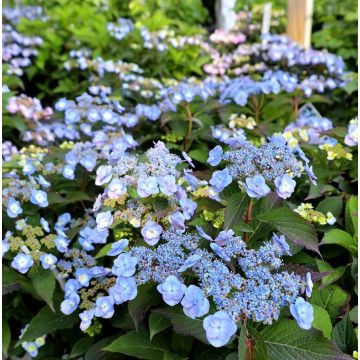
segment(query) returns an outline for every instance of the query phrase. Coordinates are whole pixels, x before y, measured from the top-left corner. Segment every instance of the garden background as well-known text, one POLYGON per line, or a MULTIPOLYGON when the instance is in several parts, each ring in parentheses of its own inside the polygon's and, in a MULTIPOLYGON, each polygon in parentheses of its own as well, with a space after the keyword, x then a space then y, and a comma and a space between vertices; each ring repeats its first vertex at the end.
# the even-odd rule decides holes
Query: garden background
POLYGON ((286 0, 272 1, 270 34, 261 34, 265 0, 238 0, 235 7, 236 21, 231 30, 216 29, 216 3, 211 0, 48 0, 3 2, 2 96, 3 106, 3 188, 3 269, 2 350, 5 359, 43 359, 256 360, 357 359, 358 310, 357 283, 358 279, 357 120, 357 7, 353 0, 314 0, 311 46, 308 50, 286 38, 286 0))

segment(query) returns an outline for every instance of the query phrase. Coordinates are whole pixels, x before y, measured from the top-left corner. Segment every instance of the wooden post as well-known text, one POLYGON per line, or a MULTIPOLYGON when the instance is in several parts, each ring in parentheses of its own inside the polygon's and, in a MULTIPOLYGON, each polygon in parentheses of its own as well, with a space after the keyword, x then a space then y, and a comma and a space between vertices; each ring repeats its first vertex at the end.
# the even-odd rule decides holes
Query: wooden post
POLYGON ((313 4, 313 0, 287 0, 287 34, 293 41, 297 42, 306 48, 310 48, 311 44, 312 22, 313 4))
POLYGON ((270 31, 271 22, 271 18, 272 4, 270 3, 266 3, 263 7, 263 16, 262 23, 261 34, 268 34, 270 31))

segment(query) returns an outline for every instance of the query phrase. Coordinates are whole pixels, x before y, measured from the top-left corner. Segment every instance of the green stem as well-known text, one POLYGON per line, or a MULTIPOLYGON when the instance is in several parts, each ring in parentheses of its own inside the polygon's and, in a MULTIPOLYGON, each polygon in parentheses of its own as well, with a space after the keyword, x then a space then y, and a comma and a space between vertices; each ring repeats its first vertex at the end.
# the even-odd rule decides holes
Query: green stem
POLYGON ((184 107, 187 114, 188 120, 188 131, 186 136, 184 140, 184 144, 183 148, 185 152, 186 151, 188 150, 189 140, 191 136, 192 133, 193 117, 188 103, 185 103, 184 107))

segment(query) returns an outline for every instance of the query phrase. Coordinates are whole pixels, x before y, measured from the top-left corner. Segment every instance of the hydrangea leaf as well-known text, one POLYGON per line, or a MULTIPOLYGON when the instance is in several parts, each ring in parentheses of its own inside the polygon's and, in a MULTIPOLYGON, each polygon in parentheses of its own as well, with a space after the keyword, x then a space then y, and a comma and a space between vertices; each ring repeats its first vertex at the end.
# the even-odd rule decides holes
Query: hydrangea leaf
POLYGON ((330 317, 327 311, 323 308, 317 305, 313 305, 314 313, 314 321, 312 325, 315 329, 322 331, 323 334, 325 338, 330 339, 331 339, 332 329, 332 325, 330 317))
POLYGON ((317 238, 315 230, 311 223, 310 223, 304 219, 298 214, 287 208, 283 207, 276 209, 272 210, 266 213, 257 215, 257 219, 263 222, 270 224, 278 231, 282 233, 288 239, 297 245, 302 246, 308 249, 319 253, 317 238))
POLYGON ((183 311, 180 307, 176 306, 177 307, 166 307, 153 310, 153 312, 157 313, 169 319, 173 327, 173 330, 181 335, 192 336, 201 341, 208 344, 203 326, 203 321, 200 319, 192 319, 186 316, 183 311))
POLYGON ((355 255, 356 253, 357 255, 357 244, 354 240, 352 236, 348 233, 342 230, 338 229, 334 229, 325 234, 325 235, 323 239, 320 244, 320 245, 331 244, 335 244, 341 246, 345 248, 355 255))
POLYGON ((268 354, 270 360, 350 360, 351 357, 342 353, 334 343, 323 337, 318 332, 311 330, 303 330, 298 327, 295 321, 291 320, 280 321, 278 324, 265 328, 261 333, 264 339, 268 354))
POLYGON ((157 334, 162 331, 171 326, 171 322, 166 318, 160 315, 155 313, 151 313, 149 317, 149 319, 150 341, 157 334))
MULTIPOLYGON (((47 306, 46 306, 40 310, 30 322, 28 327, 23 334, 17 345, 25 341, 31 341, 39 337, 59 330, 71 328, 78 322, 78 315, 74 313, 70 315, 66 315, 60 312, 60 310, 54 312, 47 306)), ((56 305, 55 307, 57 310, 58 308, 56 305)))
POLYGON ((250 201, 249 197, 245 194, 241 193, 233 194, 229 200, 225 209, 225 213, 224 228, 227 229, 231 229, 235 225, 239 224, 243 219, 245 215, 246 209, 249 205, 250 201))
POLYGON ((155 340, 151 341, 149 340, 150 336, 146 330, 143 329, 138 331, 132 331, 126 334, 119 337, 110 344, 104 348, 104 350, 123 354, 140 359, 154 360, 173 359, 179 360, 185 358, 182 356, 180 356, 171 352, 164 342, 155 340))
POLYGON ((53 296, 55 288, 56 281, 53 271, 44 269, 40 266, 33 266, 29 273, 30 278, 32 279, 33 285, 38 295, 48 304, 50 308, 54 311, 53 296))
POLYGON ((337 344, 342 351, 347 353, 351 353, 355 350, 357 350, 357 337, 352 325, 348 312, 340 322, 336 324, 334 328, 332 337, 333 341, 337 344))

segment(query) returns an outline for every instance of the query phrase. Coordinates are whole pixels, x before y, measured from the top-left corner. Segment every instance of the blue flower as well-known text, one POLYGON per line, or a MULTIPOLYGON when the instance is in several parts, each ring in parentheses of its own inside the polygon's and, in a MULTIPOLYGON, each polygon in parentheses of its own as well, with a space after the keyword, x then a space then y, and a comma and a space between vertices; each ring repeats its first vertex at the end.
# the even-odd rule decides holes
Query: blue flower
POLYGON ((66 164, 63 169, 62 175, 67 179, 72 180, 75 178, 75 170, 73 166, 69 164, 66 164))
POLYGON ((129 253, 121 253, 114 261, 114 265, 112 269, 113 274, 119 276, 128 277, 132 276, 135 272, 138 261, 136 257, 132 257, 129 253))
POLYGON ((185 218, 183 214, 181 212, 177 211, 178 212, 175 212, 169 216, 169 221, 172 226, 176 229, 183 230, 185 230, 186 227, 184 221, 185 223, 185 218))
POLYGON ((32 357, 37 357, 38 355, 38 347, 35 342, 31 341, 32 342, 24 342, 21 344, 24 350, 32 357))
POLYGON ((209 241, 213 241, 212 236, 211 238, 208 234, 207 235, 204 231, 202 227, 198 226, 196 226, 196 228, 198 231, 200 235, 200 236, 209 241))
POLYGON ((111 270, 102 266, 95 266, 90 268, 89 267, 88 272, 89 276, 97 278, 100 277, 107 275, 110 271, 111 270))
POLYGON ((24 165, 23 163, 22 170, 23 174, 26 175, 32 175, 36 170, 35 166, 29 161, 26 161, 24 165))
POLYGON ((54 227, 55 227, 56 230, 64 230, 66 225, 71 222, 71 217, 70 213, 64 213, 60 215, 57 220, 54 227))
POLYGON ((255 198, 260 198, 267 195, 271 190, 266 184, 265 181, 264 177, 260 175, 257 175, 253 177, 248 177, 245 181, 244 186, 247 192, 248 196, 255 198))
POLYGON ((232 239, 234 235, 234 231, 230 229, 231 230, 227 230, 221 231, 215 239, 214 241, 220 246, 224 246, 228 241, 232 239))
POLYGON ((230 261, 231 259, 224 249, 222 247, 215 243, 211 243, 210 246, 212 249, 216 254, 218 256, 226 261, 230 261))
POLYGON ((109 293, 114 299, 116 304, 120 304, 130 300, 133 300, 137 295, 137 289, 136 282, 134 277, 125 277, 119 276, 116 280, 116 282, 114 286, 109 289, 109 293))
POLYGON ((307 302, 302 298, 298 297, 295 302, 295 304, 291 304, 290 307, 290 312, 297 322, 300 328, 307 330, 311 328, 313 320, 314 320, 313 308, 311 304, 307 302))
POLYGON ((96 305, 94 311, 96 317, 100 317, 105 318, 107 319, 112 317, 114 313, 114 298, 111 296, 104 296, 97 298, 96 303, 96 305))
POLYGON ((305 290, 306 296, 310 298, 312 293, 313 285, 311 274, 312 273, 308 272, 305 277, 306 284, 306 288, 305 290))
POLYGON ((56 256, 55 256, 51 254, 42 254, 40 257, 41 264, 44 269, 48 269, 52 270, 56 268, 55 267, 57 260, 56 256))
POLYGON ((86 310, 79 314, 80 320, 81 318, 80 329, 83 331, 87 330, 90 326, 95 313, 96 312, 92 309, 90 310, 86 310))
POLYGON ((192 159, 185 153, 187 152, 182 151, 182 154, 184 158, 193 169, 195 166, 193 163, 192 159))
POLYGON ((30 200, 30 202, 41 207, 46 207, 49 205, 47 197, 47 193, 41 190, 32 190, 30 200))
POLYGON ((32 259, 31 255, 19 253, 19 254, 16 255, 11 264, 12 267, 20 272, 20 273, 25 274, 30 268, 34 263, 33 259, 32 259))
POLYGON ((44 230, 44 231, 49 233, 50 231, 50 229, 49 224, 47 220, 43 218, 40 219, 40 224, 41 224, 44 230))
POLYGON ((159 192, 157 181, 156 177, 152 176, 147 177, 139 178, 138 181, 137 191, 140 197, 145 198, 151 195, 156 194, 159 192))
POLYGON ((206 336, 209 343, 215 347, 221 347, 225 345, 229 342, 231 337, 236 333, 237 329, 236 323, 232 320, 227 312, 223 311, 219 311, 214 314, 206 317, 203 322, 203 326, 206 332, 206 336))
POLYGON ((69 315, 75 311, 78 306, 80 302, 80 298, 78 294, 74 292, 68 295, 65 300, 63 300, 60 306, 61 312, 65 314, 65 315, 69 315))
POLYGON ((40 185, 44 188, 49 188, 51 184, 49 183, 51 182, 46 181, 46 179, 41 175, 40 175, 36 178, 40 185))
POLYGON ((91 279, 91 277, 89 274, 89 270, 86 268, 78 268, 75 273, 76 280, 77 280, 79 284, 83 287, 88 287, 91 279))
POLYGON ((186 290, 183 298, 181 302, 183 309, 184 313, 189 317, 194 319, 195 318, 200 317, 208 313, 210 305, 208 300, 205 296, 203 291, 198 287, 191 284, 186 290))
POLYGON ((163 283, 157 286, 157 290, 162 294, 163 299, 165 303, 171 306, 173 306, 179 303, 183 297, 186 290, 186 286, 178 280, 175 276, 171 275, 167 277, 163 283))
POLYGON ((92 172, 96 165, 97 156, 96 152, 90 151, 87 152, 84 153, 86 154, 82 154, 80 159, 80 163, 87 171, 92 172))
POLYGON ((201 259, 202 255, 203 254, 195 254, 190 256, 189 256, 185 261, 182 266, 178 269, 178 272, 182 272, 193 266, 201 259))
POLYGON ((220 171, 216 171, 213 173, 211 178, 209 182, 212 186, 215 192, 219 193, 227 186, 232 182, 232 177, 230 173, 228 168, 223 169, 225 170, 220 171))
POLYGON ((7 203, 7 215, 11 218, 15 218, 20 214, 23 212, 19 201, 18 201, 13 198, 9 198, 8 202, 7 203))
POLYGON ((309 177, 311 182, 315 185, 317 185, 317 178, 313 171, 313 167, 311 165, 309 168, 308 164, 305 164, 304 168, 307 173, 309 177))
POLYGON ((128 245, 129 243, 128 239, 122 239, 112 244, 111 248, 108 252, 107 255, 110 256, 116 256, 120 254, 128 245))
POLYGON ((172 175, 167 175, 165 176, 161 176, 157 177, 157 183, 159 184, 160 190, 164 195, 170 196, 177 192, 176 178, 172 175))
POLYGON ((65 111, 65 123, 70 125, 71 124, 76 123, 80 121, 80 115, 78 111, 76 109, 70 108, 65 111))
POLYGON ((97 228, 100 231, 104 230, 110 227, 113 222, 113 217, 111 213, 111 211, 108 211, 104 212, 97 214, 96 218, 97 228))
POLYGON ((67 280, 64 287, 65 295, 66 298, 72 294, 72 293, 76 293, 77 290, 81 288, 81 286, 79 282, 75 279, 70 279, 68 280, 67 280))
POLYGON ((70 105, 71 107, 71 102, 69 101, 65 98, 62 98, 58 100, 55 105, 55 109, 58 111, 62 111, 66 110, 70 105))
POLYGON ((127 190, 127 188, 123 181, 119 180, 121 179, 113 178, 115 179, 112 179, 107 188, 106 193, 109 198, 114 199, 118 198, 123 195, 126 194, 127 190))
POLYGON ((216 166, 221 162, 223 154, 223 150, 221 146, 219 145, 218 145, 213 148, 213 149, 209 151, 209 155, 207 161, 211 166, 216 166))
POLYGON ((291 178, 289 174, 285 174, 276 178, 275 178, 274 182, 276 187, 276 191, 279 197, 285 199, 289 197, 290 197, 294 190, 296 185, 296 181, 291 178))
POLYGON ((273 233, 273 237, 272 238, 273 242, 279 246, 284 253, 290 256, 292 255, 290 251, 290 247, 289 246, 287 243, 284 235, 280 235, 280 237, 273 233))
POLYGON ((107 183, 111 180, 112 176, 112 166, 108 165, 110 166, 99 166, 99 167, 96 172, 96 179, 95 184, 99 186, 103 185, 103 184, 107 183))
POLYGON ((68 246, 70 242, 71 241, 62 235, 58 235, 55 239, 54 242, 56 247, 59 252, 63 253, 67 251, 68 250, 68 246))
POLYGON ((188 198, 183 198, 181 199, 180 199, 179 203, 183 211, 183 214, 186 220, 189 220, 193 216, 195 211, 197 207, 197 203, 192 200, 188 198))
POLYGON ((146 243, 150 245, 154 245, 160 240, 160 236, 163 230, 163 229, 160 225, 155 222, 148 220, 144 226, 141 231, 141 233, 146 243))

